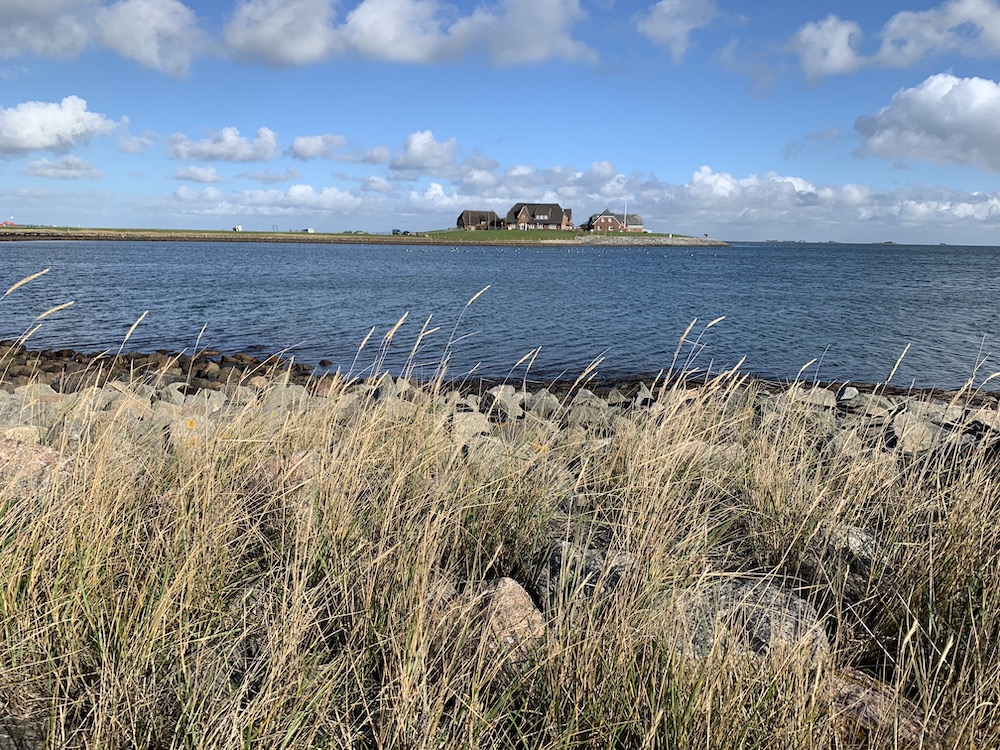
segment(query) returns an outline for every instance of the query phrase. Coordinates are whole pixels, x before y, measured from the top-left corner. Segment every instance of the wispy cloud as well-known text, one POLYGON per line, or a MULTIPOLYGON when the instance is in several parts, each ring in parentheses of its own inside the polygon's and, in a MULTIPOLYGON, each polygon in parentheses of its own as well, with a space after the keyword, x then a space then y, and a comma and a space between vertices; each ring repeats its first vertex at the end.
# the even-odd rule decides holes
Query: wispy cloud
POLYGON ((29 163, 22 171, 27 175, 51 179, 70 180, 78 180, 83 179, 96 180, 103 176, 103 172, 97 165, 75 156, 68 156, 61 159, 51 161, 45 158, 29 163))
POLYGON ((877 36, 878 44, 869 54, 864 51, 864 33, 859 23, 831 14, 822 20, 805 24, 793 35, 789 47, 798 55, 805 75, 814 80, 827 76, 854 72, 867 67, 883 67, 904 68, 912 66, 925 59, 950 54, 971 58, 1000 57, 1000 0, 947 0, 939 5, 924 11, 903 11, 895 14, 887 21, 877 36))
POLYGON ((217 183, 223 181, 216 171, 215 167, 193 166, 177 169, 172 176, 174 179, 190 181, 202 183, 217 183))
POLYGON ((661 0, 637 18, 637 26, 640 32, 655 43, 665 46, 670 52, 675 63, 680 62, 690 47, 692 32, 709 27, 721 14, 715 0, 661 0))

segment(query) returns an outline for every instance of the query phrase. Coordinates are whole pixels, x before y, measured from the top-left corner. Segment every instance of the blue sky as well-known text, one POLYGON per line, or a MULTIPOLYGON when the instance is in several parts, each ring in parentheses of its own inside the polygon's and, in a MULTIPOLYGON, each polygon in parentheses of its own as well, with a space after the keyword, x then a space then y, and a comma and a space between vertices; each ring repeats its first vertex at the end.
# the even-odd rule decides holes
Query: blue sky
POLYGON ((451 226, 464 208, 506 211, 516 201, 555 202, 572 209, 577 223, 602 210, 638 212, 651 230, 749 240, 782 239, 1000 244, 1000 0, 805 3, 788 0, 459 0, 0 0, 0 217, 21 223, 127 227, 345 230, 433 229, 451 226))

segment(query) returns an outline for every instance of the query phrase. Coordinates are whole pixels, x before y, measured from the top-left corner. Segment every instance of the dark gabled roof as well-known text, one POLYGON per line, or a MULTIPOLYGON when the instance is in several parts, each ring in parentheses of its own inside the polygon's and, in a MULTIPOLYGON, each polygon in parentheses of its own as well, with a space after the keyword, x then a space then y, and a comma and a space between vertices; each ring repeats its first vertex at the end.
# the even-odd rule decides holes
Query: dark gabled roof
POLYGON ((464 219, 465 223, 496 222, 499 218, 495 211, 489 210, 466 210, 461 213, 457 220, 460 222, 464 219))
MULTIPOLYGON (((608 216, 616 218, 620 224, 626 224, 626 214, 613 213, 607 209, 599 214, 595 214, 590 217, 590 223, 592 223, 602 216, 608 216)), ((627 214, 628 224, 631 226, 642 225, 643 221, 640 215, 631 212, 627 214)))
POLYGON ((534 218, 539 215, 545 215, 549 217, 546 221, 549 223, 561 223, 565 215, 568 220, 571 216, 571 210, 562 208, 559 204, 549 203, 526 203, 520 202, 515 204, 507 214, 506 219, 508 223, 516 223, 518 215, 522 209, 526 209, 530 217, 534 218))

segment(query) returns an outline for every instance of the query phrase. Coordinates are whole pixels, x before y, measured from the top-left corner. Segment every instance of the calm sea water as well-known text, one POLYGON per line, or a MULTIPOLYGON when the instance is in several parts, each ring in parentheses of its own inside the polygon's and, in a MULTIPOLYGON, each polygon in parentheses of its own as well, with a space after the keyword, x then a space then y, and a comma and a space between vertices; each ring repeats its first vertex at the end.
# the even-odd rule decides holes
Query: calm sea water
MULTIPOLYGON (((566 248, 362 246, 237 243, 150 243, 0 242, 0 290, 45 267, 51 271, 0 301, 0 338, 15 338, 32 327, 35 317, 51 307, 72 300, 73 306, 48 316, 28 343, 34 348, 117 349, 134 321, 149 311, 124 348, 137 350, 206 348, 267 354, 285 351, 312 365, 327 359, 346 372, 371 366, 387 333, 405 312, 409 315, 385 351, 385 367, 396 371, 409 359, 417 375, 428 376, 448 351, 451 376, 473 371, 492 377, 505 377, 520 359, 539 347, 529 372, 541 379, 578 376, 593 360, 604 357, 597 374, 608 378, 654 373, 671 365, 685 328, 697 318, 678 359, 705 370, 732 366, 745 356, 743 370, 770 377, 793 377, 811 360, 804 377, 882 383, 908 344, 909 348, 893 379, 894 384, 955 388, 978 371, 977 383, 1000 367, 1000 247, 804 244, 738 244, 725 248, 591 247, 566 248), (415 357, 410 352, 423 328, 437 329, 423 336, 415 357), (359 355, 358 348, 373 326, 375 332, 359 355), (491 288, 467 307, 468 300, 487 285, 491 288)), ((1000 388, 1000 377, 986 388, 1000 388)))

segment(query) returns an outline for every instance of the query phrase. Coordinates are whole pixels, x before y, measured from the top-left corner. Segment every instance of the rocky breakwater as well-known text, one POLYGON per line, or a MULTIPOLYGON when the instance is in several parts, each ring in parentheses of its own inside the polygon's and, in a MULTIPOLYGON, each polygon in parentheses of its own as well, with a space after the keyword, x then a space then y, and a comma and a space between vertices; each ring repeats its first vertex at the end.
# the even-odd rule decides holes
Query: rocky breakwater
MULTIPOLYGON (((994 395, 931 401, 919 394, 863 392, 856 388, 766 387, 743 378, 698 385, 635 383, 612 388, 527 389, 505 384, 475 390, 423 385, 387 376, 349 383, 330 377, 320 389, 290 363, 241 362, 238 358, 161 355, 90 358, 61 352, 31 354, 6 344, 0 397, 0 484, 9 493, 47 492, 73 470, 78 453, 105 424, 127 425, 120 437, 165 451, 205 450, 224 433, 235 411, 257 410, 257 441, 318 410, 334 425, 376 414, 384 425, 409 424, 425 415, 464 476, 519 486, 527 506, 505 508, 497 523, 533 514, 540 525, 531 549, 504 549, 498 533, 476 568, 504 574, 466 580, 446 571, 428 585, 440 612, 463 619, 477 644, 498 659, 493 680, 522 680, 552 657, 555 642, 576 637, 596 622, 622 616, 621 635, 641 651, 656 643, 676 668, 696 671, 718 661, 727 669, 788 666, 810 685, 817 732, 838 746, 972 747, 979 726, 936 715, 935 705, 906 674, 905 652, 926 612, 917 613, 923 584, 905 578, 923 569, 913 541, 937 523, 947 526, 949 507, 894 509, 893 499, 930 483, 947 484, 964 461, 993 472, 1000 443, 1000 412, 994 395), (918 517, 926 530, 907 528, 918 517)), ((297 488, 322 480, 331 458, 314 447, 272 456, 260 464, 260 473, 294 477, 297 488)), ((229 661, 225 691, 267 650, 250 644, 216 658, 229 661)), ((51 725, 11 714, 2 731, 30 746, 51 725)))
POLYGON ((243 352, 228 355, 209 350, 192 355, 162 350, 151 353, 131 352, 123 353, 105 352, 85 353, 67 349, 31 350, 13 340, 2 340, 0 344, 0 387, 8 391, 28 383, 48 385, 61 392, 73 392, 89 386, 101 386, 111 382, 154 382, 162 386, 182 382, 192 392, 203 389, 219 390, 229 385, 249 385, 260 388, 270 384, 278 373, 289 383, 304 384, 312 382, 313 366, 279 356, 259 357, 243 352))

